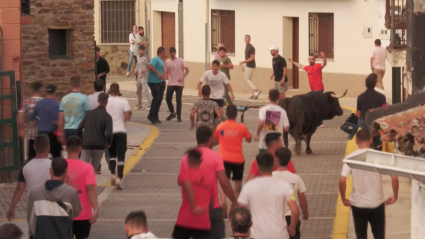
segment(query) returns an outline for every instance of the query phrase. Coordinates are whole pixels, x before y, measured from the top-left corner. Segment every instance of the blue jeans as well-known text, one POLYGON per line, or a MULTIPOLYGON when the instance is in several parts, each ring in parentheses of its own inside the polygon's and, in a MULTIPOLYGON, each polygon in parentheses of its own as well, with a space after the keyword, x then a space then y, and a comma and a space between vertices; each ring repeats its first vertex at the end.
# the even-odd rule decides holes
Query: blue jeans
MULTIPOLYGON (((129 52, 129 60, 128 65, 127 72, 130 72, 132 63, 133 63, 133 59, 134 61, 136 56, 135 57, 134 52, 130 51, 129 52)), ((136 62, 135 60, 135 64, 137 64, 136 62)))

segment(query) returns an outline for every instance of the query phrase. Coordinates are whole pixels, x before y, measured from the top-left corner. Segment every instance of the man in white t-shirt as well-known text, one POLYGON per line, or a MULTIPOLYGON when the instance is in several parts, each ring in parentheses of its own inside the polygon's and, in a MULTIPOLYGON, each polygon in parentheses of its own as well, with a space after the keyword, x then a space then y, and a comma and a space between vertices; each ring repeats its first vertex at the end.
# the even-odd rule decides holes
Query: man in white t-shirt
MULTIPOLYGON (((393 193, 393 197, 387 198, 383 192, 382 179, 380 173, 350 168, 347 164, 344 163, 340 179, 339 186, 342 201, 345 206, 350 207, 351 205, 355 231, 357 238, 367 238, 368 221, 370 224, 374 238, 385 238, 385 206, 393 204, 398 199, 399 182, 397 176, 390 176, 392 180, 393 193), (350 200, 346 199, 346 179, 352 173, 353 188, 350 200)), ((363 153, 365 149, 369 149, 372 142, 369 132, 361 129, 356 135, 356 142, 359 149, 346 157, 348 158, 363 153)))
MULTIPOLYGON (((278 165, 277 169, 272 174, 274 178, 281 179, 290 184, 292 188, 294 197, 295 197, 301 208, 304 220, 308 220, 309 216, 308 209, 308 203, 305 195, 306 189, 305 185, 301 177, 295 174, 288 171, 288 165, 291 159, 292 155, 291 151, 288 148, 282 147, 275 150, 275 159, 277 160, 276 164, 278 165)), ((296 227, 296 232, 294 236, 291 236, 291 239, 300 239, 301 237, 300 228, 301 222, 299 221, 296 227)), ((291 222, 291 213, 288 207, 285 210, 285 217, 288 224, 292 223, 291 222)))
POLYGON ((375 43, 375 47, 371 54, 370 63, 373 74, 374 72, 378 77, 378 82, 377 86, 382 89, 384 89, 383 82, 383 78, 385 73, 386 67, 385 63, 387 55, 387 51, 386 48, 382 48, 381 45, 381 40, 376 38, 375 43))
POLYGON ((253 224, 251 230, 251 238, 282 239, 288 239, 295 234, 295 229, 299 219, 299 210, 290 185, 283 180, 272 177, 272 172, 274 165, 274 159, 273 155, 267 152, 263 152, 257 155, 256 159, 260 173, 260 176, 246 183, 242 189, 238 200, 239 204, 249 207, 251 211, 253 224), (286 204, 290 208, 292 221, 288 227, 284 216, 286 204))
POLYGON ((260 139, 260 145, 259 143, 260 152, 266 150, 267 148, 265 141, 265 136, 270 132, 288 132, 290 126, 288 118, 286 112, 283 108, 278 105, 278 102, 280 95, 279 91, 275 89, 271 89, 269 92, 269 105, 262 107, 259 111, 259 119, 260 119, 255 136, 254 135, 254 140, 260 139))
POLYGON ((225 87, 226 85, 231 97, 232 102, 235 98, 232 88, 227 77, 223 72, 219 71, 220 63, 217 59, 212 62, 212 70, 206 71, 200 79, 198 86, 198 96, 202 97, 201 87, 203 83, 208 84, 211 89, 210 99, 217 103, 221 110, 224 105, 225 91, 225 87))
POLYGON ((119 86, 117 83, 113 83, 110 85, 109 92, 110 95, 106 109, 109 114, 111 115, 113 123, 113 139, 110 148, 109 147, 110 161, 109 168, 112 174, 111 179, 112 185, 116 185, 117 190, 121 190, 123 189, 121 181, 123 177, 123 173, 125 160, 125 155, 127 147, 127 143, 126 122, 130 120, 131 116, 131 109, 129 104, 127 100, 118 97, 119 91, 119 86), (116 165, 118 170, 118 178, 116 178, 115 173, 116 165), (117 158, 118 160, 118 167, 117 164, 117 158))

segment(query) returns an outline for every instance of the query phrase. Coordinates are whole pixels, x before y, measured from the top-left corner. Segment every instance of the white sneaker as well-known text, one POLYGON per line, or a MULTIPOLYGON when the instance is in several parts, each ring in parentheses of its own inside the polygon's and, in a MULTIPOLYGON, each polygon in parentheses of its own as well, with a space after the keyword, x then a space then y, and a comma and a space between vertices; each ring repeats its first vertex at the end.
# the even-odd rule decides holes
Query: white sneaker
POLYGON ((130 73, 131 72, 127 72, 126 77, 129 77, 130 73))
POLYGON ((111 185, 115 185, 116 184, 116 180, 117 180, 115 175, 112 175, 111 178, 111 185))
POLYGON ((260 90, 254 93, 254 99, 258 99, 258 97, 261 93, 263 91, 260 90))
POLYGON ((135 108, 135 110, 137 110, 143 108, 143 105, 137 105, 135 108))
POLYGON ((123 188, 122 184, 121 179, 118 178, 116 181, 115 186, 116 184, 116 189, 119 190, 123 190, 123 188))
POLYGON ((146 109, 145 107, 145 111, 149 111, 151 107, 149 105, 146 109))

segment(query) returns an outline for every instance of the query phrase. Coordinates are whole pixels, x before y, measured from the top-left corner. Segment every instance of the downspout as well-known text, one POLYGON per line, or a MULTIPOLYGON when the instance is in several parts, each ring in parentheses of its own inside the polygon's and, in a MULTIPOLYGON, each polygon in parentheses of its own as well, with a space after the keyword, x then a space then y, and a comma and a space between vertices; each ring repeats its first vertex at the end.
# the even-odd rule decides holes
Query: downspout
POLYGON ((391 15, 390 13, 391 19, 391 25, 390 38, 390 45, 393 46, 394 46, 395 40, 395 0, 391 0, 391 15))
POLYGON ((150 0, 145 0, 145 24, 146 34, 149 38, 148 56, 151 58, 153 57, 151 50, 152 42, 152 38, 150 26, 151 19, 150 18, 150 14, 151 4, 150 0), (148 16, 148 12, 147 10, 149 4, 149 18, 148 16))
POLYGON ((210 68, 209 65, 209 36, 208 32, 209 24, 209 0, 206 0, 206 15, 205 32, 205 71, 206 71, 210 68))

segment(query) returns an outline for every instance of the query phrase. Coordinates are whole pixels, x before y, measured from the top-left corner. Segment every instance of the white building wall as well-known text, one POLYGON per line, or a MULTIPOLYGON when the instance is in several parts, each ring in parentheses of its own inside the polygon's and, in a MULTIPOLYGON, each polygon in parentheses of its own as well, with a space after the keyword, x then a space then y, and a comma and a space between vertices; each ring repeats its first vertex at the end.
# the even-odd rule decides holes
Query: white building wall
POLYGON ((425 209, 425 185, 420 186, 416 180, 412 180, 412 194, 411 223, 411 239, 421 239, 425 238, 425 219, 424 215, 425 209))

